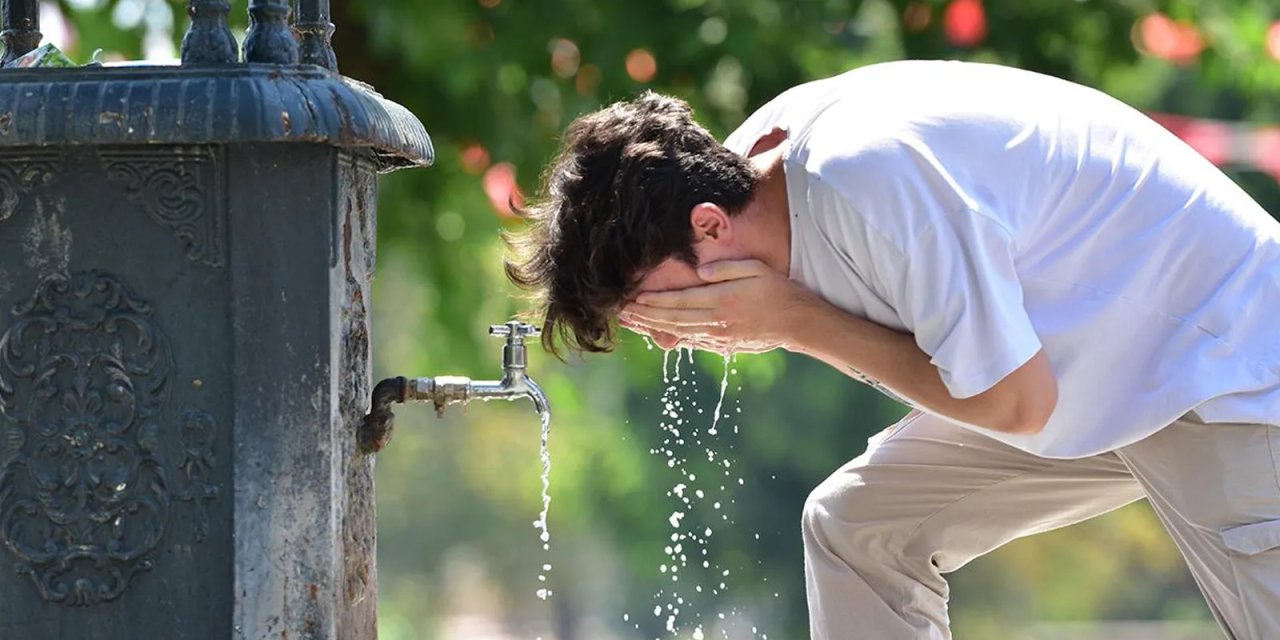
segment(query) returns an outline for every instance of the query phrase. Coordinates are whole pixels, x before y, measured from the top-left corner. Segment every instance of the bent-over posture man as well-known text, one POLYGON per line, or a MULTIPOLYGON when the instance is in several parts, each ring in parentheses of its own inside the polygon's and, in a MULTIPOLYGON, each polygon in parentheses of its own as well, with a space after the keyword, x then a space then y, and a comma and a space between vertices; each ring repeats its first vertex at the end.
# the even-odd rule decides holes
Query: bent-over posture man
POLYGON ((693 120, 687 104, 651 93, 582 117, 570 126, 540 202, 527 210, 533 222, 508 270, 515 281, 541 294, 547 339, 589 352, 609 349, 616 319, 668 348, 681 345, 727 352, 783 348, 815 357, 904 401, 915 409, 811 493, 802 517, 811 630, 814 640, 949 638, 945 574, 1013 539, 1081 521, 1146 497, 1180 549, 1222 629, 1233 639, 1280 639, 1280 225, 1214 166, 1142 114, 1099 92, 1046 76, 992 65, 914 61, 876 65, 790 89, 757 111, 722 145, 693 120))

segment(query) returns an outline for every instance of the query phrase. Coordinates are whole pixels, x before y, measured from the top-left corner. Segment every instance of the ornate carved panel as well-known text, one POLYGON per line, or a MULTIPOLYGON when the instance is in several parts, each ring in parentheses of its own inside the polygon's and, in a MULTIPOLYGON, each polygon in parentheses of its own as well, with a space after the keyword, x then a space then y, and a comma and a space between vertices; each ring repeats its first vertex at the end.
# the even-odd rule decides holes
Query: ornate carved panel
POLYGON ((182 458, 180 465, 184 478, 184 486, 178 496, 181 500, 191 503, 195 510, 193 522, 193 536, 196 542, 202 542, 207 538, 209 529, 209 520, 206 503, 213 500, 217 495, 217 487, 209 483, 209 479, 215 463, 213 451, 213 442, 215 434, 215 423, 213 417, 202 411, 189 410, 184 415, 180 430, 181 434, 182 458))
POLYGON ((196 537, 201 540, 209 528, 203 505, 217 493, 207 482, 212 464, 213 418, 202 412, 188 411, 179 425, 167 424, 165 413, 172 371, 168 339, 154 322, 151 307, 116 277, 100 271, 46 276, 31 297, 12 308, 13 322, 0 337, 0 420, 6 441, 0 467, 0 542, 14 559, 18 573, 28 576, 46 601, 80 606, 118 599, 136 574, 149 570, 170 518, 170 503, 176 497, 198 507, 196 537), (180 441, 181 463, 166 464, 175 457, 165 453, 180 441), (182 469, 182 489, 171 491, 169 479, 182 469))
POLYGON ((23 198, 32 188, 45 185, 51 182, 60 170, 61 161, 59 157, 52 153, 23 154, 17 155, 5 154, 0 160, 0 223, 4 222, 15 214, 20 206, 23 198))
POLYGON ((122 184, 130 201, 143 209, 152 220, 172 231, 185 247, 185 255, 192 261, 216 268, 224 266, 223 211, 220 205, 221 191, 217 164, 210 152, 165 150, 161 151, 102 151, 100 157, 110 180, 122 184))

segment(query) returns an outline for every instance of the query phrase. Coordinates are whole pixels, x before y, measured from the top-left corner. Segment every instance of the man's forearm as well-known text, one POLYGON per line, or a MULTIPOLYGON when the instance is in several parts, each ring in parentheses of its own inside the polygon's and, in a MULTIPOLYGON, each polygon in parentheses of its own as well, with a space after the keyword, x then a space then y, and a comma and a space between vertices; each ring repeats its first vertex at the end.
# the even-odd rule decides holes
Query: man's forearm
POLYGON ((917 346, 912 335, 894 330, 847 313, 822 301, 804 321, 796 323, 795 336, 786 346, 789 350, 812 356, 857 379, 881 385, 921 407, 964 423, 1009 432, 1031 431, 1018 406, 1002 394, 986 392, 961 400, 952 396, 926 353, 917 346))
POLYGON ((964 423, 1012 433, 1038 433, 1046 426, 1057 405, 1058 389, 1054 370, 1043 351, 1037 352, 986 390, 967 399, 953 398, 927 354, 917 347, 914 337, 847 314, 758 260, 718 261, 699 267, 698 276, 709 284, 677 290, 643 292, 625 308, 620 318, 683 340, 705 338, 725 344, 730 351, 739 346, 783 347, 818 358, 857 378, 869 379, 925 409, 964 423))

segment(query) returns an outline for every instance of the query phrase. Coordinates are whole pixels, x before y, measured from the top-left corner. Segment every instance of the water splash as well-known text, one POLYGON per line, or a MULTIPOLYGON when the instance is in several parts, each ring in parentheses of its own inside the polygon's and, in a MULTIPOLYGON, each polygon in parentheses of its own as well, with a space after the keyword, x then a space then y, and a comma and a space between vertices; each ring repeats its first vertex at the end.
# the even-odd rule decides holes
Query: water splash
MULTIPOLYGON (((733 355, 725 356, 718 395, 710 421, 704 422, 705 411, 698 401, 698 368, 694 362, 693 350, 680 347, 673 358, 668 350, 663 353, 663 391, 660 398, 659 440, 649 451, 677 475, 666 495, 674 503, 667 519, 669 533, 661 546, 663 558, 655 568, 667 586, 653 594, 652 625, 665 630, 664 638, 728 637, 729 629, 745 629, 750 620, 749 613, 733 608, 721 611, 703 610, 698 603, 728 594, 730 570, 710 552, 714 521, 733 526, 732 505, 736 505, 732 489, 746 483, 733 472, 733 453, 739 428, 731 414, 741 413, 741 397, 734 397, 728 408, 729 377, 738 374, 733 355)), ((642 625, 632 613, 623 615, 623 620, 639 631, 642 625)), ((749 637, 761 640, 769 637, 753 628, 749 637)), ((734 384, 735 391, 741 391, 741 384, 734 384)))
MULTIPOLYGON (((542 467, 541 479, 542 483, 542 507, 538 519, 532 525, 539 530, 544 552, 549 552, 550 534, 547 521, 551 499, 549 490, 550 482, 551 459, 549 452, 549 441, 551 413, 545 410, 540 413, 541 423, 540 456, 542 467)), ((552 568, 550 563, 544 563, 537 579, 544 584, 547 579, 546 575, 552 568)), ((540 599, 545 600, 553 594, 549 588, 541 587, 535 593, 540 599)))
MULTIPOLYGON (((717 428, 726 394, 730 369, 730 355, 724 355, 724 367, 723 374, 720 386, 720 393, 713 416, 712 423, 708 433, 713 436, 718 434, 717 428)), ((708 449, 709 453, 712 450, 708 449)))

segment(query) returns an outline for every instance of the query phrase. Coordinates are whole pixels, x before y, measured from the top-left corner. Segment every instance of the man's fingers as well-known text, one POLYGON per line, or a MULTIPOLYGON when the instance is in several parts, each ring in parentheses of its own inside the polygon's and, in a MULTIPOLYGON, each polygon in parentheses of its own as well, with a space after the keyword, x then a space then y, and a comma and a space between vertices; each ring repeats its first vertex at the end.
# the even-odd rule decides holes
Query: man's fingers
POLYGON ((666 333, 675 336, 683 342, 693 339, 704 339, 710 337, 718 338, 721 328, 715 325, 678 323, 660 319, 650 318, 633 317, 632 321, 650 331, 651 336, 658 332, 666 333))
POLYGON ((679 337, 659 330, 652 330, 650 337, 653 342, 660 348, 664 350, 669 350, 678 346, 681 341, 679 337))
POLYGON ((660 348, 667 351, 679 347, 685 347, 727 355, 737 352, 756 352, 760 351, 731 346, 730 342, 721 337, 708 333, 714 327, 703 327, 671 324, 653 320, 646 320, 632 316, 632 320, 620 318, 620 325, 648 338, 660 348), (657 327, 666 327, 667 331, 657 327))
POLYGON ((669 350, 678 346, 681 342, 681 338, 671 333, 652 327, 647 326, 623 315, 619 317, 619 324, 625 328, 637 334, 649 339, 658 346, 665 350, 669 350))
POLYGON ((620 316, 619 320, 619 324, 623 327, 640 335, 649 336, 651 331, 647 328, 634 322, 620 316))
POLYGON ((676 290, 640 293, 635 301, 648 306, 678 309, 714 309, 717 305, 717 301, 725 295, 727 286, 722 284, 711 284, 676 290))
POLYGON ((700 278, 707 282, 719 282, 760 276, 768 271, 769 267, 759 260, 750 259, 746 260, 724 260, 708 263, 699 267, 697 271, 700 278))
POLYGON ((716 320, 713 309, 698 309, 666 308, 648 305, 637 302, 626 306, 629 321, 647 324, 657 321, 670 325, 695 327, 702 326, 723 326, 723 322, 716 320))

